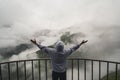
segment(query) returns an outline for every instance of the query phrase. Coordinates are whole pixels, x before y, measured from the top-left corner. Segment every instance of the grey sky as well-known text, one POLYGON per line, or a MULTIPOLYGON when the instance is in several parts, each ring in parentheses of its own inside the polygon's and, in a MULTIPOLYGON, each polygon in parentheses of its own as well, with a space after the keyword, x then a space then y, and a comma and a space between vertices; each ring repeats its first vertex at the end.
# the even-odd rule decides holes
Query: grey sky
POLYGON ((1 0, 0 3, 0 16, 1 20, 0 21, 1 25, 8 24, 10 24, 14 25, 16 23, 20 23, 18 24, 16 24, 16 28, 20 24, 23 24, 19 27, 23 27, 21 26, 24 25, 29 28, 43 28, 43 27, 51 29, 51 27, 57 29, 55 28, 62 27, 68 27, 75 24, 82 23, 87 21, 96 22, 102 24, 114 24, 119 23, 120 17, 119 18, 120 8, 119 6, 120 2, 119 0, 81 0, 10 0, 1 0))

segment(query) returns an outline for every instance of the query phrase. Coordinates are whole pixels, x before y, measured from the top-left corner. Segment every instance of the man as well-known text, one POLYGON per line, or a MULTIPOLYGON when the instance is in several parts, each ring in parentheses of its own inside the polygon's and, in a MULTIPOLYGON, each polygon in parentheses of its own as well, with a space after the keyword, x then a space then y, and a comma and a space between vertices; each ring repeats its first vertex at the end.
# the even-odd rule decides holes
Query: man
POLYGON ((36 40, 32 40, 30 41, 39 47, 39 48, 50 56, 52 60, 52 69, 53 67, 52 76, 52 80, 58 80, 58 79, 62 80, 66 80, 66 58, 72 53, 79 48, 79 47, 87 42, 87 40, 83 40, 80 44, 76 45, 71 48, 70 48, 67 50, 64 49, 64 43, 61 41, 57 42, 55 46, 55 48, 50 48, 46 46, 44 46, 40 44, 37 43, 36 40))

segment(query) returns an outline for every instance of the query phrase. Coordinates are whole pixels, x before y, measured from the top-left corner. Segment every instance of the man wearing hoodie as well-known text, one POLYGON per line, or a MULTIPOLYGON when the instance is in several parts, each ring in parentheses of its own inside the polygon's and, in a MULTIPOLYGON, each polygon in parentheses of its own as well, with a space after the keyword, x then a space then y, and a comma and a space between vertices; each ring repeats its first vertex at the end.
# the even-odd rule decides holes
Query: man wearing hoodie
POLYGON ((83 40, 80 44, 74 46, 66 50, 65 48, 64 50, 64 43, 62 41, 58 41, 55 45, 55 48, 50 48, 46 46, 44 46, 40 44, 37 43, 36 40, 32 40, 30 41, 39 47, 37 48, 39 48, 50 56, 52 61, 52 69, 53 67, 52 76, 52 80, 58 80, 58 79, 62 80, 66 80, 66 67, 67 69, 66 64, 66 60, 68 56, 76 50, 82 45, 87 42, 87 40, 83 40))

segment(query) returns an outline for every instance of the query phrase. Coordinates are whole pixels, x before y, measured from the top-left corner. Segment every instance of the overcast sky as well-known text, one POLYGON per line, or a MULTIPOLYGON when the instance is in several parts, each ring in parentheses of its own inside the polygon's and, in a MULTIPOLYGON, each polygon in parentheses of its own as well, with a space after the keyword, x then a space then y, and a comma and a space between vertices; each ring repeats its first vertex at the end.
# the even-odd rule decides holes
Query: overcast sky
POLYGON ((72 25, 85 22, 92 22, 92 21, 103 24, 118 24, 120 19, 120 15, 119 17, 120 11, 120 5, 119 7, 120 1, 118 0, 0 0, 0 21, 1 27, 4 25, 8 24, 12 25, 13 28, 17 27, 17 29, 23 29, 24 26, 24 28, 28 31, 32 29, 33 27, 38 29, 38 28, 42 29, 41 28, 55 29, 57 28, 57 29, 71 26, 72 25), (21 28, 18 27, 22 27, 23 28, 21 28))
MULTIPOLYGON (((41 30, 46 29, 50 29, 51 31, 66 30, 66 28, 70 27, 72 28, 76 26, 77 24, 77 27, 80 27, 80 32, 82 32, 86 34, 88 39, 93 40, 94 42, 98 42, 97 45, 103 43, 98 40, 104 39, 102 40, 108 41, 108 46, 104 45, 102 45, 98 51, 100 50, 109 49, 117 49, 117 53, 119 49, 120 48, 118 43, 120 42, 119 36, 120 28, 119 29, 120 23, 120 0, 0 0, 0 48, 5 47, 16 45, 22 43, 20 42, 29 41, 26 39, 32 38, 31 34, 32 35, 33 35, 41 30), (113 48, 109 46, 113 46, 112 45, 114 44, 113 48), (96 38, 96 36, 98 37, 100 38, 96 38), (84 30, 83 28, 84 26, 84 30)), ((92 41, 90 42, 93 43, 92 41)))

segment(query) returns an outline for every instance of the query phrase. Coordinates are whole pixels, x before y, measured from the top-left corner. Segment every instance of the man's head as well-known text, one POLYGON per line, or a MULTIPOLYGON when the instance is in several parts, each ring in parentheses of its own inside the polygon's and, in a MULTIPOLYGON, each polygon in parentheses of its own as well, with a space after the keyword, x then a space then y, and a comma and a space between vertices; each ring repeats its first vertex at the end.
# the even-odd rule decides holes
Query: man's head
POLYGON ((64 49, 64 43, 62 41, 58 41, 55 46, 55 47, 58 52, 62 52, 64 49))

